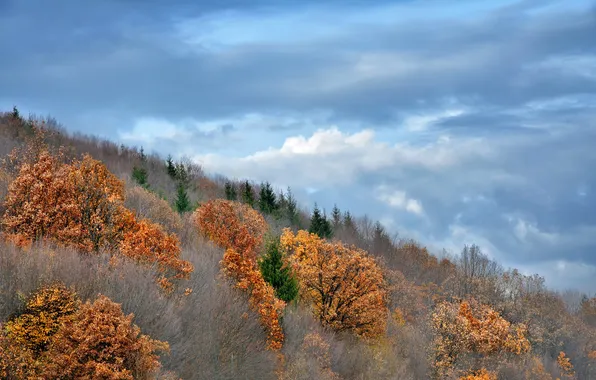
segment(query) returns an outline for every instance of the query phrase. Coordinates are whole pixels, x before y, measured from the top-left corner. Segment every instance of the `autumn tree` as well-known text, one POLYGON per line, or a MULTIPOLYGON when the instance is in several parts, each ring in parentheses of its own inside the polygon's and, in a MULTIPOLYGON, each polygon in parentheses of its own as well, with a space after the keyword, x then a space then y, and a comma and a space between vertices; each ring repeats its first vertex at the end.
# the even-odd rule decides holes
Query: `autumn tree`
POLYGON ((124 188, 123 182, 109 172, 103 164, 87 155, 68 164, 61 164, 57 158, 47 152, 42 152, 37 162, 30 164, 23 164, 16 179, 10 185, 4 205, 5 211, 2 224, 5 235, 8 239, 20 245, 26 245, 35 240, 46 238, 61 245, 73 247, 85 252, 96 252, 103 250, 121 253, 148 264, 157 263, 162 273, 174 272, 171 276, 175 279, 187 276, 192 269, 190 264, 181 260, 178 241, 174 236, 165 234, 157 225, 144 221, 138 221, 134 214, 123 206, 124 188), (171 265, 167 272, 163 265, 171 265))
POLYGON ((200 207, 193 216, 199 230, 202 234, 226 249, 221 265, 224 273, 235 280, 237 287, 249 293, 249 302, 252 309, 258 312, 261 323, 267 332, 268 338, 268 348, 275 350, 281 349, 284 337, 279 320, 279 317, 286 303, 276 298, 274 288, 265 281, 259 269, 256 256, 262 245, 264 235, 267 229, 267 225, 263 217, 248 205, 237 202, 224 200, 212 200, 200 207))
POLYGON ((260 269, 264 279, 275 289, 276 296, 287 303, 295 299, 298 294, 298 283, 292 272, 290 267, 281 252, 280 247, 279 238, 271 238, 266 245, 265 253, 259 262, 260 269))
MULTIPOLYGON (((466 360, 472 358, 483 358, 508 353, 519 355, 530 351, 530 344, 526 336, 528 332, 524 324, 513 325, 502 317, 494 310, 488 306, 474 302, 463 301, 459 303, 443 302, 437 306, 432 316, 432 325, 436 335, 435 346, 434 375, 440 378, 466 366, 466 360)), ((477 362, 467 364, 472 366, 477 362)))
POLYGON ((75 315, 58 330, 46 354, 47 362, 44 372, 44 378, 99 378, 122 379, 152 379, 160 367, 158 352, 170 350, 168 344, 151 338, 141 333, 139 327, 132 323, 133 315, 124 315, 119 304, 113 302, 105 296, 100 296, 96 301, 85 303, 75 315))
POLYGON ((363 337, 374 337, 383 333, 386 325, 387 307, 387 294, 386 283, 381 269, 377 262, 364 251, 354 248, 349 248, 339 243, 328 243, 315 234, 302 230, 295 235, 289 229, 285 229, 280 239, 283 252, 287 254, 299 279, 301 299, 311 303, 317 316, 323 324, 339 331, 349 330, 363 337))

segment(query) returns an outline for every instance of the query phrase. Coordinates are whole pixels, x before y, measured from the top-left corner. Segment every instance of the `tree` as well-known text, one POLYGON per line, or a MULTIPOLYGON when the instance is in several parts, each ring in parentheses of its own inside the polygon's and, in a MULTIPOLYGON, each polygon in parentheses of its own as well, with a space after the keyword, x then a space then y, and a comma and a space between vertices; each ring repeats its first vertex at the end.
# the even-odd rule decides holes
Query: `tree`
POLYGON ((254 207, 255 200, 254 198, 254 194, 252 186, 247 179, 242 185, 241 190, 241 201, 244 203, 249 205, 250 207, 254 207))
POLYGON ((322 215, 316 203, 315 204, 314 209, 311 217, 309 231, 311 233, 317 234, 320 238, 330 238, 332 234, 331 226, 329 222, 326 217, 322 215))
POLYGON ((336 230, 337 230, 341 223, 341 212, 337 206, 338 205, 334 205, 333 210, 332 208, 332 213, 333 229, 336 230))
POLYGON ((315 234, 301 230, 295 235, 286 227, 280 239, 280 245, 284 254, 288 256, 294 270, 299 280, 301 299, 311 303, 314 309, 315 314, 323 324, 339 331, 351 331, 360 336, 367 337, 377 337, 385 332, 387 313, 387 287, 381 268, 374 259, 365 252, 355 248, 349 248, 339 243, 329 243, 315 234))
POLYGON ((269 182, 265 182, 267 183, 261 184, 259 200, 259 207, 262 212, 266 214, 271 214, 277 210, 278 206, 275 193, 269 182))
POLYGON ((179 181, 177 188, 177 193, 175 201, 175 207, 177 212, 181 214, 191 210, 190 200, 186 191, 186 189, 183 183, 179 181))
POLYGON ((11 116, 16 120, 20 120, 21 118, 20 113, 17 107, 15 106, 13 106, 13 110, 11 116))
POLYGON ((223 272, 236 281, 236 286, 250 294, 249 304, 259 315, 261 323, 268 333, 268 347, 273 350, 281 349, 284 337, 279 318, 286 303, 276 297, 274 288, 265 281, 257 263, 256 255, 262 244, 267 225, 262 215, 248 205, 237 202, 224 200, 213 200, 208 202, 195 211, 193 218, 201 234, 209 238, 215 243, 226 249, 221 263, 223 272))
POLYGON ((237 200, 237 194, 236 189, 233 183, 229 181, 226 181, 225 184, 225 195, 227 200, 229 200, 233 201, 237 200))
POLYGON ((146 188, 150 187, 147 181, 148 174, 146 169, 142 167, 134 166, 133 168, 132 177, 135 182, 141 186, 145 188, 146 188))
POLYGON ((506 353, 517 355, 529 352, 531 348, 526 335, 528 330, 524 324, 513 325, 502 317, 494 310, 488 306, 474 301, 463 301, 458 303, 443 302, 437 306, 432 316, 432 325, 436 335, 435 350, 434 373, 436 377, 441 378, 459 368, 460 364, 468 357, 481 359, 506 353))
POLYGON ((44 373, 44 378, 99 378, 122 379, 146 379, 153 378, 160 367, 158 352, 162 351, 169 352, 169 345, 165 342, 154 340, 146 335, 141 334, 139 327, 133 324, 133 315, 124 315, 119 304, 113 302, 105 296, 101 296, 92 303, 88 302, 81 306, 71 322, 64 324, 57 333, 47 353, 48 360, 44 373))
POLYGON ((290 187, 288 187, 287 192, 287 216, 291 223, 295 225, 298 223, 298 216, 297 203, 291 191, 290 187))
POLYGON ((176 167, 173 161, 173 159, 171 155, 168 155, 166 162, 166 169, 167 173, 172 179, 176 179, 177 177, 176 167))
POLYGON ((265 254, 259 263, 260 269, 264 279, 275 289, 276 296, 280 299, 288 303, 295 299, 298 294, 298 283, 291 270, 288 264, 284 259, 280 247, 279 238, 271 239, 267 242, 265 254))
POLYGON ((148 265, 159 264, 161 273, 160 285, 170 287, 169 277, 162 277, 172 271, 173 278, 185 278, 192 270, 192 265, 180 259, 179 241, 171 235, 164 234, 159 226, 138 220, 134 214, 123 205, 124 191, 124 183, 106 169, 103 164, 87 155, 81 160, 75 160, 69 164, 61 164, 57 158, 45 151, 40 154, 38 161, 33 164, 23 164, 17 177, 11 184, 5 202, 5 211, 2 223, 5 237, 19 245, 25 246, 36 240, 49 239, 63 246, 74 247, 85 252, 98 252, 102 250, 134 257, 138 261, 148 265))

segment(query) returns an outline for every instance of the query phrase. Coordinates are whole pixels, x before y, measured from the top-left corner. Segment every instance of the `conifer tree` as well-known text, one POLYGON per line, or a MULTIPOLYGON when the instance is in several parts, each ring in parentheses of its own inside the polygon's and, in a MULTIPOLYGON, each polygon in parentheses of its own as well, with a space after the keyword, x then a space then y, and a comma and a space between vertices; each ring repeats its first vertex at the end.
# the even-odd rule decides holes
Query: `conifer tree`
POLYGON ((242 190, 241 194, 242 202, 247 204, 252 207, 254 207, 255 200, 252 186, 247 179, 242 186, 242 190))
POLYGON ((177 194, 175 202, 175 207, 176 209, 179 213, 183 213, 191 210, 190 201, 184 185, 181 181, 178 185, 177 190, 177 194))
POLYGON ((171 155, 168 155, 166 162, 166 169, 168 174, 172 179, 176 179, 177 176, 176 167, 174 163, 171 155))
POLYGON ((143 167, 134 166, 133 168, 132 177, 135 182, 141 186, 145 188, 148 188, 149 186, 147 178, 148 177, 147 170, 143 167))
POLYGON ((286 206, 287 212, 287 216, 289 220, 292 224, 298 224, 298 220, 297 203, 291 191, 290 187, 288 187, 287 191, 286 206))
POLYGON ((233 200, 233 201, 237 200, 237 193, 234 184, 229 181, 226 181, 225 186, 225 195, 227 200, 233 200))
POLYGON ((317 235, 322 238, 328 238, 332 236, 331 226, 325 215, 321 215, 321 212, 316 203, 311 218, 309 232, 317 235))
POLYGON ((269 214, 273 213, 277 208, 277 203, 276 196, 269 182, 265 182, 264 184, 261 184, 259 200, 259 206, 260 210, 264 213, 269 214))
POLYGON ((333 227, 335 231, 339 226, 341 223, 341 213, 337 205, 334 205, 332 212, 332 215, 333 227))
POLYGON ((267 242, 265 254, 259 264, 260 269, 264 279, 275 289, 276 296, 280 299, 286 302, 290 302, 296 298, 298 294, 298 283, 291 270, 290 266, 285 262, 280 249, 280 243, 279 238, 272 238, 267 242))

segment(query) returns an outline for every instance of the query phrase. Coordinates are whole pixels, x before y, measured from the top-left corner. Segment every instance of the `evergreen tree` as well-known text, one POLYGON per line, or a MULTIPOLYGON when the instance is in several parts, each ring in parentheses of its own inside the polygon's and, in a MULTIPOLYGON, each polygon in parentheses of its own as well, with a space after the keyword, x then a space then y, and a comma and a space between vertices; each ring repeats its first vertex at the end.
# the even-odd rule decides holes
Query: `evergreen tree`
POLYGON ((298 283, 291 271, 290 267, 284 261, 280 247, 279 238, 269 239, 266 245, 266 251, 259 263, 260 269, 264 279, 275 289, 276 296, 280 299, 286 302, 290 302, 296 298, 298 294, 298 283))
POLYGON ((176 177, 180 183, 181 182, 184 186, 188 186, 190 179, 189 172, 186 167, 182 162, 178 162, 175 167, 176 177))
POLYGON ((346 228, 347 229, 354 229, 355 227, 355 225, 352 217, 349 211, 347 211, 344 213, 343 220, 343 224, 346 228))
POLYGON ((12 117, 17 120, 20 120, 21 118, 20 113, 16 106, 13 107, 12 117))
POLYGON ((132 177, 135 182, 141 186, 147 189, 149 186, 147 178, 148 176, 146 168, 134 166, 133 168, 132 177))
POLYGON ((322 215, 316 203, 311 218, 309 232, 317 234, 320 238, 328 238, 332 236, 331 226, 329 222, 326 218, 326 216, 322 215))
POLYGON ((191 203, 187 193, 186 188, 183 183, 179 182, 177 189, 177 195, 175 201, 175 208, 178 213, 183 213, 191 210, 191 203))
POLYGON ((140 149, 140 153, 139 157, 142 163, 146 162, 146 156, 144 152, 144 148, 142 146, 140 149))
POLYGON ((262 212, 267 214, 271 214, 277 209, 277 205, 276 196, 269 182, 264 183, 266 184, 261 184, 259 202, 259 207, 262 212))
POLYGON ((247 204, 252 207, 254 207, 255 200, 254 197, 253 189, 250 183, 249 183, 247 179, 242 186, 242 190, 241 194, 242 202, 247 204))
POLYGON ((176 167, 174 163, 171 155, 168 155, 166 162, 166 169, 168 174, 172 179, 176 179, 177 176, 176 167))
POLYGON ((233 200, 233 201, 237 200, 237 193, 234 184, 229 181, 226 181, 225 186, 225 195, 227 200, 233 200))
POLYGON ((290 222, 295 225, 298 224, 298 218, 297 203, 291 191, 290 187, 288 187, 287 191, 286 206, 287 212, 287 216, 290 222))
POLYGON ((338 228, 340 226, 341 222, 341 214, 340 209, 336 206, 338 205, 334 205, 334 207, 332 211, 332 216, 333 226, 334 230, 338 228))

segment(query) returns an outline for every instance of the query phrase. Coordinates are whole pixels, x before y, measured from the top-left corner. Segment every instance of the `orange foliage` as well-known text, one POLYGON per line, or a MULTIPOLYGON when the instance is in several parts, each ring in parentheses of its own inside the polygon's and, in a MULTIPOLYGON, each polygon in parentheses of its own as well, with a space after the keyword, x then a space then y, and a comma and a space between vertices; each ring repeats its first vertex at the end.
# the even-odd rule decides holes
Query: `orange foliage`
POLYGON ((294 235, 289 229, 285 229, 280 240, 281 246, 286 252, 300 281, 301 299, 312 302, 315 313, 322 323, 338 331, 350 330, 363 337, 375 337, 381 335, 385 330, 388 311, 386 302, 387 292, 385 280, 381 269, 374 259, 361 249, 349 248, 337 242, 331 243, 303 230, 294 235))
POLYGON ((100 296, 93 304, 88 302, 82 306, 74 318, 60 329, 48 351, 48 364, 45 370, 45 375, 51 378, 99 378, 122 379, 149 379, 160 366, 156 352, 161 351, 167 351, 169 348, 167 343, 151 339, 147 336, 140 334, 140 329, 132 323, 133 315, 124 316, 120 306, 104 296, 100 296))
POLYGON ((164 276, 161 280, 162 284, 166 289, 170 289, 172 285, 169 279, 180 279, 187 278, 194 268, 190 263, 179 258, 180 254, 179 242, 177 237, 173 234, 166 234, 159 225, 150 222, 146 220, 141 220, 132 228, 125 231, 122 239, 119 245, 119 249, 122 254, 145 264, 157 263, 159 272, 164 276))
POLYGON ((279 316, 285 306, 284 302, 276 298, 274 290, 263 278, 258 266, 256 259, 257 250, 262 246, 263 236, 267 229, 267 224, 261 215, 253 209, 238 202, 222 200, 214 200, 208 202, 196 211, 193 217, 200 232, 222 247, 227 248, 221 263, 224 273, 237 281, 237 286, 250 294, 250 306, 259 313, 261 323, 267 331, 269 348, 276 350, 282 347, 284 336, 279 320, 279 316))
POLYGON ((44 378, 103 378, 118 379, 149 378, 160 366, 156 352, 169 349, 167 343, 154 340, 140 333, 139 328, 132 324, 132 315, 124 316, 119 305, 102 296, 92 304, 88 303, 81 305, 74 293, 61 284, 43 287, 29 298, 23 313, 0 328, 0 378, 44 378))
MULTIPOLYGON (((192 271, 192 266, 179 258, 180 252, 178 241, 174 236, 165 234, 157 225, 144 221, 137 221, 133 213, 123 206, 124 194, 124 183, 106 169, 103 164, 87 155, 80 161, 76 160, 69 164, 61 164, 59 158, 43 150, 35 163, 24 163, 21 167, 18 175, 9 187, 8 194, 4 203, 5 211, 2 224, 6 238, 21 246, 26 246, 36 239, 47 238, 61 245, 74 247, 85 252, 120 249, 122 253, 145 263, 158 262, 161 272, 174 271, 173 278, 183 278, 192 271)), ((166 285, 172 285, 166 279, 166 285)))
POLYGON ((437 375, 441 376, 451 371, 456 364, 460 356, 467 354, 479 355, 483 357, 507 352, 519 355, 530 351, 530 344, 526 337, 526 327, 522 324, 513 326, 489 306, 472 302, 472 306, 466 300, 458 304, 445 302, 437 306, 432 316, 433 327, 437 336, 435 344, 435 359, 434 366, 437 375))
POLYGON ((497 376, 493 373, 486 370, 486 369, 482 368, 481 370, 475 371, 470 374, 466 376, 460 377, 460 380, 496 380, 497 376))
POLYGON ((566 378, 570 378, 570 379, 574 378, 575 374, 574 368, 570 361, 570 360, 562 350, 558 355, 557 359, 557 363, 561 371, 563 376, 566 378))

